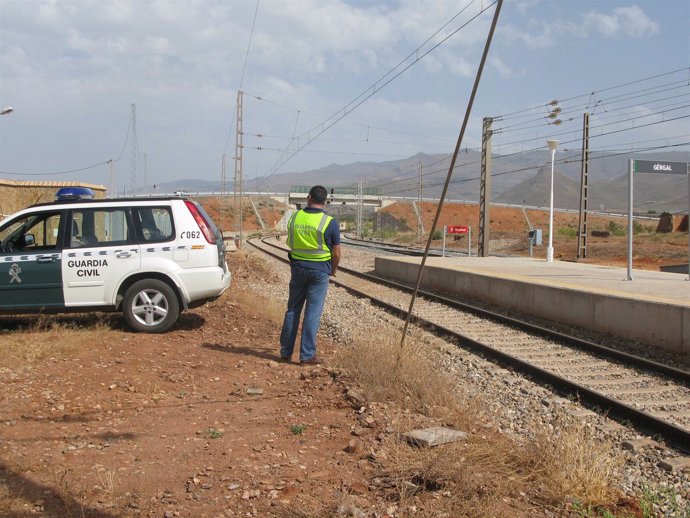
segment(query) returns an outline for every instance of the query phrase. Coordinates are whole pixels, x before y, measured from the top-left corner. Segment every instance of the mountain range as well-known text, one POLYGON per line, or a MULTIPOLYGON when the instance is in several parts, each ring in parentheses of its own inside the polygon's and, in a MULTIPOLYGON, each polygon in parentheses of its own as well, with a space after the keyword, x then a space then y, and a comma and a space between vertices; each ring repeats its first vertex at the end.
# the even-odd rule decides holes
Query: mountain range
MULTIPOLYGON (((359 162, 348 164, 332 164, 315 170, 277 174, 245 180, 244 190, 250 192, 289 192, 293 187, 320 184, 337 191, 341 188, 356 189, 360 179, 365 189, 376 188, 382 195, 417 199, 421 171, 423 199, 440 197, 450 164, 450 156, 443 154, 432 155, 420 153, 406 159, 382 162, 359 162)), ((545 207, 549 205, 551 159, 549 151, 533 151, 504 155, 493 153, 491 163, 491 202, 545 207)), ((591 210, 626 212, 628 203, 628 172, 630 159, 682 162, 690 162, 690 152, 681 151, 646 153, 601 152, 590 152, 588 172, 588 205, 591 210)), ((634 181, 634 207, 636 212, 688 212, 689 178, 684 175, 656 174, 636 174, 634 181)), ((579 208, 581 168, 580 150, 564 150, 556 153, 554 165, 554 204, 555 208, 574 209, 579 208)), ((449 200, 478 201, 480 188, 481 154, 472 150, 462 150, 458 156, 447 194, 449 200)), ((158 184, 155 190, 159 192, 171 192, 182 189, 192 192, 220 192, 220 181, 180 180, 158 184)), ((234 190, 231 177, 227 185, 227 190, 234 190)))

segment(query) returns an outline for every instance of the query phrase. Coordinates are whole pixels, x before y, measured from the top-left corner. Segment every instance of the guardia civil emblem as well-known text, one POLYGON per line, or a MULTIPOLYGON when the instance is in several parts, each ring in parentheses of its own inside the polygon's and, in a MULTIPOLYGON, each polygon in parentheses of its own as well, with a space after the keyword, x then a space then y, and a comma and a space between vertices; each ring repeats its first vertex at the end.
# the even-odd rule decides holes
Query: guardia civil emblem
POLYGON ((14 263, 9 270, 10 279, 10 283, 14 283, 16 281, 17 283, 21 283, 22 281, 19 275, 22 271, 21 267, 18 264, 14 263))

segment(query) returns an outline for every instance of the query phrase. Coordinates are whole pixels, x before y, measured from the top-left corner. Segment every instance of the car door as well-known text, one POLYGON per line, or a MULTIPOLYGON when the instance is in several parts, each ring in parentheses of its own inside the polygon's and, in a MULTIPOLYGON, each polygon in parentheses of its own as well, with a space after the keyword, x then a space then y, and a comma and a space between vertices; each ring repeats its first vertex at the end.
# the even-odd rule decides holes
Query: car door
POLYGON ((70 229, 69 239, 66 240, 62 268, 66 306, 108 306, 114 304, 116 292, 123 279, 140 270, 141 260, 140 248, 136 241, 128 208, 123 206, 115 207, 98 206, 74 208, 68 211, 66 228, 70 229))
POLYGON ((61 264, 62 251, 60 246, 63 230, 64 211, 54 210, 46 210, 20 215, 4 224, 0 230, 0 309, 8 310, 37 309, 44 307, 60 307, 64 305, 62 285, 61 264))

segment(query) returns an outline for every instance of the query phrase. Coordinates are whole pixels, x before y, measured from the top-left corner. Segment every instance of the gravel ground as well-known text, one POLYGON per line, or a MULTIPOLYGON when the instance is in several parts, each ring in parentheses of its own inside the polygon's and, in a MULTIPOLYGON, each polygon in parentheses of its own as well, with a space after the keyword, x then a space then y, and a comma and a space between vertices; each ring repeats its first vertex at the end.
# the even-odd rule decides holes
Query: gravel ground
MULTIPOLYGON (((469 387, 485 401, 484 417, 498 429, 517 438, 524 437, 532 430, 550 425, 558 411, 562 409, 572 412, 583 409, 576 404, 561 398, 520 375, 493 364, 423 330, 414 329, 415 338, 429 346, 429 355, 439 367, 452 373, 461 385, 469 387)), ((690 516, 690 478, 688 470, 665 471, 659 464, 663 461, 683 454, 653 440, 648 446, 631 451, 624 447, 626 442, 646 438, 633 429, 623 427, 601 415, 588 413, 582 417, 592 427, 599 438, 611 441, 617 453, 623 456, 625 463, 618 476, 621 489, 628 495, 641 495, 646 491, 661 497, 656 509, 661 516, 690 516)), ((402 329, 401 321, 385 312, 348 294, 343 288, 330 287, 320 332, 340 344, 348 344, 358 339, 360 334, 374 326, 388 324, 398 332, 402 329)), ((274 260, 277 283, 258 280, 254 289, 266 296, 276 297, 282 302, 286 301, 289 270, 274 260)), ((342 266, 363 271, 371 271, 374 267, 374 255, 363 250, 346 247, 342 266)))

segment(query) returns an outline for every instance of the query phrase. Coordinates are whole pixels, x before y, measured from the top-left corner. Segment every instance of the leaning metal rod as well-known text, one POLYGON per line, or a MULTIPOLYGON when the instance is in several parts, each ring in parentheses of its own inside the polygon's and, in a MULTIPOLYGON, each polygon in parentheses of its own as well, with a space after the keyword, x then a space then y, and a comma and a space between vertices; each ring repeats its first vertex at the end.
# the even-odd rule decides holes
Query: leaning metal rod
POLYGON ((434 232, 437 226, 450 182, 457 157, 460 149, 480 80, 498 19, 502 5, 503 0, 497 0, 497 4, 495 12, 477 73, 463 122, 443 189, 432 227, 431 227, 424 254, 419 268, 414 291, 411 299, 409 308, 402 333, 400 348, 404 347, 405 339, 411 318, 416 297, 421 283, 421 279, 430 248, 434 232))

